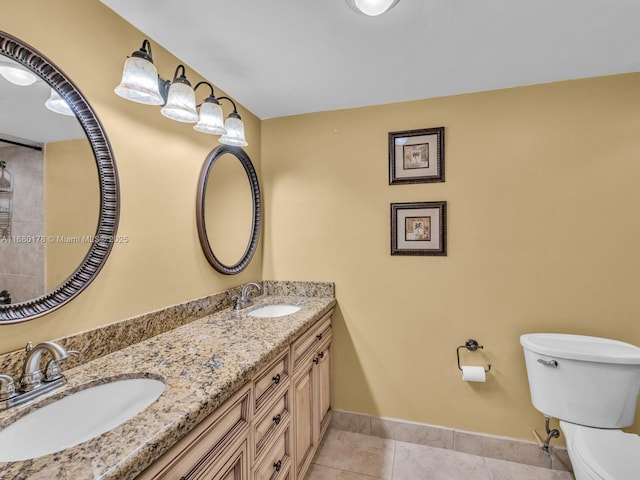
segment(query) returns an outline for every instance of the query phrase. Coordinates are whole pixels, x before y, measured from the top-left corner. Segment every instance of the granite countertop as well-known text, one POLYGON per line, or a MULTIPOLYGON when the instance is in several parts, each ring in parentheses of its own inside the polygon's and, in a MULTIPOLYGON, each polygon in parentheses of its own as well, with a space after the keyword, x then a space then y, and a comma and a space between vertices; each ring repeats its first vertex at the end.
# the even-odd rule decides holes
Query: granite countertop
POLYGON ((253 305, 238 312, 226 309, 66 371, 67 385, 39 399, 34 404, 0 413, 0 429, 19 416, 53 399, 84 388, 116 379, 143 377, 161 378, 166 384, 166 390, 154 403, 128 421, 98 437, 60 452, 20 462, 0 463, 0 479, 59 479, 70 480, 113 479, 124 480, 133 479, 195 426, 210 414, 254 375, 335 305, 335 298, 269 295, 257 297, 253 305), (276 318, 254 318, 246 314, 266 304, 296 304, 302 309, 294 314, 276 318))

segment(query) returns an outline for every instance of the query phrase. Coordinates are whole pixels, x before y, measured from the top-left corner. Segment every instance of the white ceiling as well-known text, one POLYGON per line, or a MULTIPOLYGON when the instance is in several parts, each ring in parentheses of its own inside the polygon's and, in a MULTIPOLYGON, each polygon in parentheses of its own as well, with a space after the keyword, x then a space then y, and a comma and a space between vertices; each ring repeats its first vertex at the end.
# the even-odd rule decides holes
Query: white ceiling
MULTIPOLYGON (((401 0, 397 6, 379 18, 356 14, 341 0, 100 0, 144 33, 155 44, 161 45, 262 119, 312 112, 388 103, 594 76, 640 71, 640 0, 401 0)), ((163 79, 171 77, 176 65, 156 65, 163 79)), ((141 41, 123 54, 123 58, 140 47, 141 41)))

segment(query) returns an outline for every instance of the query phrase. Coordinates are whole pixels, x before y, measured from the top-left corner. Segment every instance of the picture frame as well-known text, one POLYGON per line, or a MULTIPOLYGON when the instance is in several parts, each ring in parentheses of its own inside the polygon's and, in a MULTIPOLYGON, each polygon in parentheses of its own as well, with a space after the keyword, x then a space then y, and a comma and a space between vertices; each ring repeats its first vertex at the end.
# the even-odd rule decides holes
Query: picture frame
POLYGON ((416 130, 389 132, 388 136, 389 146, 389 185, 445 182, 444 143, 444 127, 436 127, 416 130))
POLYGON ((391 255, 402 255, 447 256, 447 224, 446 219, 447 201, 442 201, 431 202, 391 203, 391 255))

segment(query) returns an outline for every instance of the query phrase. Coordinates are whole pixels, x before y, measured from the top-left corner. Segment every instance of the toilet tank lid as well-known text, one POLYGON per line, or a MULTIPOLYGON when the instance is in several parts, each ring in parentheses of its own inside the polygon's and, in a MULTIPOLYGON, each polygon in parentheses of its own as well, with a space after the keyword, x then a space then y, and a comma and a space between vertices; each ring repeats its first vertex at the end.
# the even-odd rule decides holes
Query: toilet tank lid
POLYGON ((597 337, 568 334, 544 333, 523 334, 520 338, 520 343, 524 348, 539 354, 567 359, 606 363, 640 365, 640 348, 631 344, 615 340, 597 337))

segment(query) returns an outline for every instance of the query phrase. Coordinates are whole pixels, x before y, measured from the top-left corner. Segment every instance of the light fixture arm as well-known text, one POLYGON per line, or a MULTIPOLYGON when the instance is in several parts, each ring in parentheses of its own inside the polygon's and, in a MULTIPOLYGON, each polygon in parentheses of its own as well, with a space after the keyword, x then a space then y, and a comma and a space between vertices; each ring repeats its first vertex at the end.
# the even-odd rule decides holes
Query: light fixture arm
MULTIPOLYGON (((199 86, 204 85, 208 86, 210 90, 210 94, 203 102, 207 102, 212 103, 219 104, 218 100, 215 96, 213 87, 209 82, 205 81, 201 81, 194 87, 194 91, 196 91, 197 90, 199 86)), ((200 104, 196 106, 199 107, 203 104, 200 104)))
POLYGON ((204 85, 208 86, 211 92, 210 95, 210 97, 214 97, 214 91, 213 87, 209 82, 205 81, 200 81, 199 84, 198 82, 194 88, 194 92, 195 91, 202 85, 204 85))
POLYGON ((220 96, 222 97, 218 97, 217 100, 227 100, 232 103, 233 107, 233 111, 229 116, 231 117, 240 119, 241 118, 237 111, 237 109, 236 105, 232 99, 228 97, 224 96, 220 96))
POLYGON ((176 69, 173 78, 173 82, 183 83, 189 85, 190 87, 190 83, 186 77, 186 71, 185 66, 181 64, 176 67, 176 69), (179 76, 178 72, 180 71, 182 72, 179 76))

